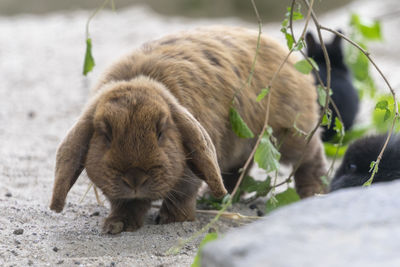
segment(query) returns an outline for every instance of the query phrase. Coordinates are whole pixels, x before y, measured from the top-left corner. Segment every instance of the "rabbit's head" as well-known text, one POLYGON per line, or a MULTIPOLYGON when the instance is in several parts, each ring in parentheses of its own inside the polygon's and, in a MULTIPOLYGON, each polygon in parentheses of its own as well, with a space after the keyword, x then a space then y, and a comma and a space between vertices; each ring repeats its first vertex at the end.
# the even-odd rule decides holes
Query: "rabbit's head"
MULTIPOLYGON (((347 70, 347 68, 344 63, 344 59, 342 45, 342 39, 339 35, 335 35, 331 42, 325 44, 332 68, 339 68, 347 70)), ((307 53, 308 56, 313 58, 320 67, 324 67, 325 63, 325 59, 323 51, 321 46, 314 38, 313 34, 309 31, 306 35, 307 53)), ((339 29, 338 32, 342 33, 339 29)))
POLYGON ((58 212, 62 211, 68 192, 84 168, 92 181, 110 199, 131 199, 135 198, 152 199, 159 199, 165 197, 180 179, 185 179, 183 173, 186 166, 207 183, 216 197, 221 197, 226 193, 219 170, 215 148, 208 134, 198 121, 182 106, 175 99, 162 84, 145 77, 139 77, 130 81, 111 83, 100 89, 96 97, 88 106, 78 121, 63 141, 57 152, 55 179, 52 202, 50 208, 58 212))

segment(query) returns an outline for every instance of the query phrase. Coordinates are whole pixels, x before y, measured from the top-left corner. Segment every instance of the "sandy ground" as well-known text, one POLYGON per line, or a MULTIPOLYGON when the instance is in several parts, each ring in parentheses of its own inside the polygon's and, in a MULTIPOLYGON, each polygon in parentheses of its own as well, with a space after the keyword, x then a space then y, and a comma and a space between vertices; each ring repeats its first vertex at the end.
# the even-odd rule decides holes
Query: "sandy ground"
MULTIPOLYGON (((100 227, 109 210, 105 207, 98 205, 92 191, 81 201, 88 186, 88 178, 83 174, 69 194, 66 207, 61 214, 55 214, 48 209, 52 186, 55 152, 58 144, 79 114, 87 98, 90 87, 109 63, 146 41, 177 30, 192 28, 196 26, 216 24, 243 25, 255 28, 257 26, 235 19, 211 20, 194 20, 161 17, 144 8, 139 7, 112 13, 103 12, 92 22, 91 33, 94 44, 94 55, 97 65, 94 72, 85 79, 81 74, 84 46, 84 28, 89 12, 77 12, 66 14, 52 14, 44 16, 32 16, 0 17, 0 209, 0 266, 152 266, 189 266, 192 262, 200 239, 185 246, 178 255, 168 256, 165 251, 176 244, 179 239, 188 237, 208 222, 211 217, 202 214, 196 222, 179 223, 167 225, 155 225, 153 221, 156 210, 152 210, 145 226, 136 232, 112 236, 100 234, 100 227)), ((374 47, 379 61, 395 85, 399 84, 400 77, 396 76, 399 71, 398 62, 400 45, 398 34, 389 34, 385 44, 374 47)), ((330 25, 337 26, 346 25, 347 8, 330 13, 335 19, 330 25)), ((223 232, 241 223, 222 220, 217 227, 223 232)), ((280 36, 278 24, 267 24, 263 30, 275 36, 280 36)), ((387 23, 392 32, 398 32, 399 20, 393 18, 387 23)), ((246 206, 237 206, 237 210, 249 214, 255 213, 246 206)), ((390 9, 395 0, 388 0, 382 12, 390 9)), ((364 10, 375 1, 362 1, 364 10)), ((354 4, 348 8, 356 9, 354 4)), ((329 22, 329 18, 325 17, 324 21, 329 22)))

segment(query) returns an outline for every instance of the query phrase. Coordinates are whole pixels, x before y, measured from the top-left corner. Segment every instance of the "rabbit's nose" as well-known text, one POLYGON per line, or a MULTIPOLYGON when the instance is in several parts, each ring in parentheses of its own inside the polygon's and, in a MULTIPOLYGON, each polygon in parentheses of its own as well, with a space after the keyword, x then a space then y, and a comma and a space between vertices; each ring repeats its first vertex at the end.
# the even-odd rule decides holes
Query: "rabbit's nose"
POLYGON ((131 168, 125 173, 124 178, 124 180, 132 189, 136 189, 142 185, 147 178, 145 171, 139 168, 131 168))

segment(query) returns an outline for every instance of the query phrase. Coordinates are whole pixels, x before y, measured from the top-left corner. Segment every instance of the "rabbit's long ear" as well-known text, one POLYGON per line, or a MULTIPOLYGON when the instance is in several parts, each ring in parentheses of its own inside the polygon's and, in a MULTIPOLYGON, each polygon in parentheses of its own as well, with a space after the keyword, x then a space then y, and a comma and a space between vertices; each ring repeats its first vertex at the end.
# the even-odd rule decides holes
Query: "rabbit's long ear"
MULTIPOLYGON (((332 45, 337 48, 341 48, 342 39, 339 35, 335 35, 332 41, 332 45)), ((339 28, 337 31, 342 34, 343 33, 339 28)))
POLYGON ((227 192, 223 184, 220 169, 218 164, 216 151, 211 139, 204 127, 199 123, 187 109, 176 103, 171 108, 172 116, 181 134, 183 143, 189 154, 188 164, 196 175, 207 183, 215 197, 220 198, 224 196, 227 192))
POLYGON ((307 47, 307 55, 309 56, 313 56, 316 51, 318 47, 318 45, 315 40, 313 34, 311 32, 307 32, 305 39, 307 47))
POLYGON ((93 114, 96 106, 93 104, 87 108, 78 121, 70 130, 58 148, 56 158, 55 177, 55 181, 53 189, 53 193, 51 202, 50 209, 60 213, 65 205, 65 200, 69 191, 81 173, 84 167, 84 163, 88 149, 89 143, 93 133, 93 114))
POLYGON ((207 183, 211 190, 211 191, 216 198, 222 198, 227 192, 224 186, 222 179, 215 148, 209 135, 202 125, 194 117, 186 108, 179 104, 175 97, 162 85, 163 89, 159 91, 159 92, 168 104, 174 121, 176 124, 181 134, 183 144, 189 154, 189 158, 187 161, 189 166, 196 175, 207 183))

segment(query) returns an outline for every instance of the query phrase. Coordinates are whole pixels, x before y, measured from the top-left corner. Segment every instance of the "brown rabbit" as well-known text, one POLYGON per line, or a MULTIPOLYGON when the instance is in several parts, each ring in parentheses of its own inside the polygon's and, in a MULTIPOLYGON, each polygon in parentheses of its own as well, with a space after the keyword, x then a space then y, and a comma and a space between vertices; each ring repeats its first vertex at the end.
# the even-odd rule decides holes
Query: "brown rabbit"
MULTIPOLYGON (((159 217, 161 223, 194 220, 196 195, 201 179, 207 183, 215 197, 223 197, 226 193, 221 177, 221 172, 227 187, 232 187, 238 176, 238 171, 243 165, 255 143, 255 139, 240 139, 234 133, 229 122, 229 110, 235 91, 242 86, 249 74, 256 47, 257 33, 242 28, 222 27, 211 27, 169 36, 146 44, 141 48, 117 62, 104 75, 95 89, 95 95, 77 122, 69 132, 57 151, 55 179, 51 209, 60 212, 63 208, 67 194, 84 168, 95 185, 100 188, 111 203, 111 213, 104 223, 104 231, 113 234, 123 231, 133 231, 141 226, 152 200, 163 199, 159 217)), ((295 173, 296 188, 301 197, 307 197, 325 190, 319 177, 325 173, 325 161, 319 136, 314 136, 307 147, 304 138, 295 134, 294 124, 303 131, 308 132, 316 125, 319 116, 316 98, 316 91, 311 77, 298 72, 293 66, 296 59, 291 57, 280 73, 271 91, 270 124, 278 141, 282 143, 280 147, 283 162, 295 163, 305 151, 301 165, 295 173)), ((251 85, 238 94, 237 109, 254 133, 259 133, 263 127, 266 101, 256 102, 256 96, 268 83, 289 51, 272 39, 263 35, 251 85)))

